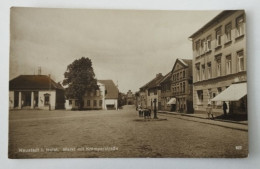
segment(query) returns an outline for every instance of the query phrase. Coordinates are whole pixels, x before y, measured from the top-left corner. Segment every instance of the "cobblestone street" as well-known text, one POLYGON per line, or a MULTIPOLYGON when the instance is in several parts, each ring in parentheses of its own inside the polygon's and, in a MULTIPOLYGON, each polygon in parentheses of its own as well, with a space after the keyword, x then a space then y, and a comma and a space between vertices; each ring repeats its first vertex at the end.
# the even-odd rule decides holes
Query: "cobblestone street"
POLYGON ((143 120, 138 116, 134 106, 125 106, 122 110, 98 111, 73 111, 57 110, 53 111, 37 110, 18 110, 10 111, 10 133, 9 158, 33 158, 86 157, 182 157, 246 157, 248 152, 247 138, 248 132, 231 128, 226 128, 220 125, 208 124, 210 120, 202 119, 197 119, 192 117, 178 118, 174 115, 158 114, 159 119, 168 119, 166 120, 143 120))

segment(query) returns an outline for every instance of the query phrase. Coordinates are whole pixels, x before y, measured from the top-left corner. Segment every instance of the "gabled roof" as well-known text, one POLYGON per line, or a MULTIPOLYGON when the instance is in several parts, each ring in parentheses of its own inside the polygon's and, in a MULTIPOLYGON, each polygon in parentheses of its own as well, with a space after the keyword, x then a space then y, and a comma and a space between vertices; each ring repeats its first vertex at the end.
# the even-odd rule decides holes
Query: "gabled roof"
POLYGON ((118 89, 112 80, 98 80, 98 82, 104 84, 105 86, 106 92, 105 99, 118 99, 119 90, 118 89))
POLYGON ((161 81, 160 84, 162 84, 167 83, 171 81, 171 77, 172 73, 170 70, 169 74, 168 72, 161 81))
POLYGON ((49 76, 45 75, 21 75, 9 81, 9 90, 47 90, 52 89, 50 90, 56 89, 60 89, 64 90, 64 88, 59 84, 53 81, 49 76))
POLYGON ((161 81, 161 80, 165 77, 161 75, 163 74, 157 74, 155 78, 150 81, 142 87, 139 89, 150 88, 151 88, 159 86, 161 81))
POLYGON ((192 67, 192 59, 183 59, 177 58, 171 72, 173 72, 173 70, 174 70, 176 65, 178 64, 176 63, 179 63, 185 67, 192 67))

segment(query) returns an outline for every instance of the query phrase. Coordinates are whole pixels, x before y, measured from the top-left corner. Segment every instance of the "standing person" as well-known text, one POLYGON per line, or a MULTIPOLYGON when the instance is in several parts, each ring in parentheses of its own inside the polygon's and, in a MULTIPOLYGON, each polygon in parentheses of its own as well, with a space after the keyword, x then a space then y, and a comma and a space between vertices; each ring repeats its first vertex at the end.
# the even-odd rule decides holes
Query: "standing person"
POLYGON ((227 114, 227 105, 225 101, 223 102, 223 106, 224 116, 228 115, 227 114))
POLYGON ((211 104, 208 104, 207 110, 208 116, 208 118, 209 120, 211 115, 212 119, 214 119, 214 116, 212 110, 211 104))

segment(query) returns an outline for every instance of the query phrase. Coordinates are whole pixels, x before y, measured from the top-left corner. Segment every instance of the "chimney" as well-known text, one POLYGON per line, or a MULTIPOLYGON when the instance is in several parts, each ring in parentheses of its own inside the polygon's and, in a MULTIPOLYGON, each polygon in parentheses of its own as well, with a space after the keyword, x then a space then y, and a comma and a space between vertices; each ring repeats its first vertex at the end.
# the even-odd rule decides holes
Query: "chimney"
POLYGON ((162 76, 162 73, 158 73, 157 75, 156 73, 156 78, 162 76))
POLYGON ((41 67, 38 67, 38 75, 41 75, 41 67))

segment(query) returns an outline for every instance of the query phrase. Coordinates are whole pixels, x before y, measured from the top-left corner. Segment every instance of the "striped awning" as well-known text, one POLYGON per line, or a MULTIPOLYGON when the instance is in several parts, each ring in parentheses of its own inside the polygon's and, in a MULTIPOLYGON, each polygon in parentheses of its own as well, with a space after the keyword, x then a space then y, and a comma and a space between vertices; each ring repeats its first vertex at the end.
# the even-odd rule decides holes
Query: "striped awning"
POLYGON ((239 100, 246 95, 247 95, 247 83, 245 82, 241 83, 238 83, 230 85, 229 87, 212 99, 211 101, 237 101, 239 100))
POLYGON ((176 98, 171 98, 167 104, 176 104, 176 98))

